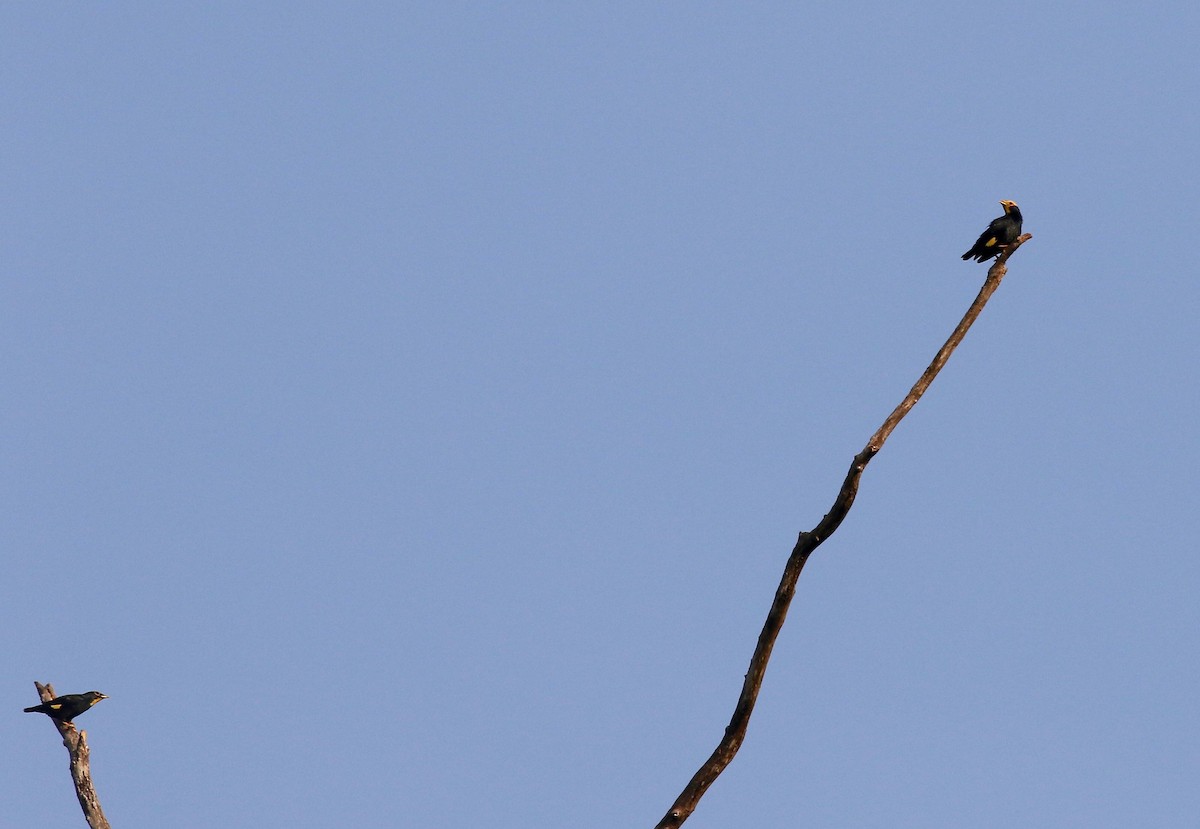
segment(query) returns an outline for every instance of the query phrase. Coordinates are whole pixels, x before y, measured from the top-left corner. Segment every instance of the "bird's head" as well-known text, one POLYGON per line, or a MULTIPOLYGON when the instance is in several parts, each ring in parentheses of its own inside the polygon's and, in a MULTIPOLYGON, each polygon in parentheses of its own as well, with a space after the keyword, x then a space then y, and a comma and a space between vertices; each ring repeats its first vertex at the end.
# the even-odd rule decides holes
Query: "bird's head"
POLYGON ((1009 200, 1002 200, 999 202, 1003 208, 1006 215, 1013 211, 1018 209, 1016 202, 1009 200))
POLYGON ((94 705, 104 699, 108 698, 108 696, 98 691, 89 691, 84 696, 88 698, 89 705, 94 705))

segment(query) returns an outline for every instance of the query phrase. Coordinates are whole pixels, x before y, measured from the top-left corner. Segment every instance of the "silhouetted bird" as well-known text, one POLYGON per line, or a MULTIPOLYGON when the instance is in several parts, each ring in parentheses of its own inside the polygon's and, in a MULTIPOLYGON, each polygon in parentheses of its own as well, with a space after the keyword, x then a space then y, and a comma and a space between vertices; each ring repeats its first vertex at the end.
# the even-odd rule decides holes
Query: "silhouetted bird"
POLYGON ((1016 203, 1009 200, 1003 200, 999 202, 1004 207, 1004 215, 993 220, 969 251, 961 256, 963 260, 974 259, 979 263, 995 257, 1003 251, 1004 247, 1012 243, 1021 235, 1022 223, 1022 215, 1016 203))
POLYGON ((76 717, 85 712, 101 700, 108 698, 105 694, 97 691, 90 691, 82 694, 72 694, 60 696, 39 705, 23 709, 27 713, 37 712, 46 714, 51 718, 61 722, 69 723, 76 717))

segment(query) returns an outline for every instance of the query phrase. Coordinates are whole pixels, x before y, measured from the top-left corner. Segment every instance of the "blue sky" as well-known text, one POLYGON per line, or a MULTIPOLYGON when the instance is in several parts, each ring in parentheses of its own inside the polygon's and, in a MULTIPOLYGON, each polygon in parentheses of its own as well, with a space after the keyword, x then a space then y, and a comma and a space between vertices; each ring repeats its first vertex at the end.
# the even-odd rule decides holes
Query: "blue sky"
POLYGON ((1196 272, 1199 14, 1191 4, 374 3, 119 3, 10 6, 0 27, 4 78, 2 380, 4 699, 3 823, 19 826, 80 822, 56 734, 20 708, 34 703, 33 680, 112 696, 85 717, 101 799, 114 826, 653 826, 721 735, 789 549, 827 510, 850 460, 919 374, 975 294, 986 268, 959 258, 1008 197, 1020 203, 1033 238, 950 365, 869 468, 850 518, 805 569, 743 749, 686 825, 855 827, 1192 826, 1199 810, 1197 481, 1196 272))

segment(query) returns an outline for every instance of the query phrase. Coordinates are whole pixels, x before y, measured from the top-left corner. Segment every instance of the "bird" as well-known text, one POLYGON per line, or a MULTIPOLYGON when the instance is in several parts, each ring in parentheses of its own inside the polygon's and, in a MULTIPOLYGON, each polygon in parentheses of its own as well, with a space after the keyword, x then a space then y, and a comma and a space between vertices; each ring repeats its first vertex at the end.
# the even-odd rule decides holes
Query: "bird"
POLYGON ((96 691, 91 691, 81 694, 70 694, 56 697, 39 705, 23 709, 27 713, 45 713, 54 720, 65 723, 70 723, 74 718, 87 711, 98 702, 109 697, 103 693, 96 691))
POLYGON ((1004 215, 993 220, 968 252, 962 255, 963 260, 974 259, 978 262, 983 262, 997 256, 1005 247, 1013 242, 1021 235, 1022 225, 1022 215, 1016 203, 1010 200, 1001 200, 1000 203, 1004 210, 1004 215))

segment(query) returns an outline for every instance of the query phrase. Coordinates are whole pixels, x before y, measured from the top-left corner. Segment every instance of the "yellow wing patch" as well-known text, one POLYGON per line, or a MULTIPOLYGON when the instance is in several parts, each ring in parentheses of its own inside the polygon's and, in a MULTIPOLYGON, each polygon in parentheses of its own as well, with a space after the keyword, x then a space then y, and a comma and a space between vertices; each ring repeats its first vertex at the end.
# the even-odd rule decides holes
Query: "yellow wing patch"
POLYGON ((989 247, 994 246, 997 242, 997 237, 990 237, 985 244, 985 247, 989 247))
POLYGON ((61 709, 62 705, 63 704, 53 704, 49 707, 55 710, 61 709))

